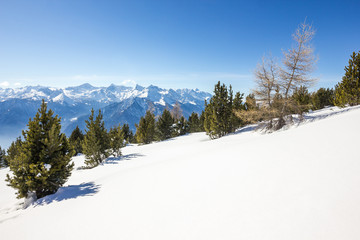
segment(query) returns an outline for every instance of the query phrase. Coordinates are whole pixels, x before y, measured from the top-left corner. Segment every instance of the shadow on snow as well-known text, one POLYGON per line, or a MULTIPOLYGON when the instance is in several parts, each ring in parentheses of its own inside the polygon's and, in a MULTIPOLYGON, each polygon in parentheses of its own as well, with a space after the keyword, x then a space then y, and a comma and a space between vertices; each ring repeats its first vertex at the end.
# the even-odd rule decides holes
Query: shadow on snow
POLYGON ((104 164, 117 164, 121 161, 127 160, 131 160, 139 157, 143 157, 144 155, 137 153, 133 153, 135 154, 130 154, 118 157, 110 157, 106 159, 103 163, 104 164))
POLYGON ((93 196, 94 195, 99 191, 100 187, 100 186, 92 182, 87 182, 89 183, 84 183, 77 185, 71 185, 64 187, 59 188, 59 189, 55 194, 49 195, 36 201, 35 205, 45 205, 49 204, 53 202, 58 202, 71 199, 75 199, 79 197, 89 196, 93 196))

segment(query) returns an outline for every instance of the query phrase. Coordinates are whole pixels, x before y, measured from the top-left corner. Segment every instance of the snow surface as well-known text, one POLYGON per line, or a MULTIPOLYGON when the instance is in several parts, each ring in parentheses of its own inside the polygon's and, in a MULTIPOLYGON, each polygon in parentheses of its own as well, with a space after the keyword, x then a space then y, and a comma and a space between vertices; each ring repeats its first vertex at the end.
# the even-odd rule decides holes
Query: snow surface
POLYGON ((22 209, 22 200, 17 200, 12 189, 3 181, 8 170, 0 169, 0 225, 1 239, 157 239, 187 239, 230 239, 319 240, 360 239, 360 160, 358 146, 360 127, 360 106, 345 109, 329 108, 306 115, 306 122, 283 131, 267 134, 254 130, 255 126, 247 126, 235 133, 217 140, 211 140, 203 133, 192 134, 162 142, 142 146, 132 145, 124 148, 122 158, 110 158, 102 165, 90 170, 82 170, 84 156, 74 156, 75 169, 67 184, 55 194, 39 200, 26 209, 22 209))

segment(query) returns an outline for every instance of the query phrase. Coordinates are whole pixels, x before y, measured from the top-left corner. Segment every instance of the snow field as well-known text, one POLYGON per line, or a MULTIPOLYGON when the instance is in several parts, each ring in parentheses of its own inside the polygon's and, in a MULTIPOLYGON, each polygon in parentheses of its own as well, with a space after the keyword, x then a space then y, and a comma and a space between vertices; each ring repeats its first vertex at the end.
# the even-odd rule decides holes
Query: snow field
POLYGON ((309 240, 314 239, 360 239, 360 160, 357 141, 360 130, 360 107, 344 109, 331 108, 311 113, 306 116, 307 121, 299 126, 270 134, 251 131, 246 127, 237 133, 212 141, 203 133, 192 134, 162 142, 140 146, 132 145, 123 149, 123 157, 116 159, 108 159, 102 166, 89 170, 78 170, 83 163, 83 156, 74 157, 75 169, 67 184, 55 194, 39 200, 32 206, 24 210, 19 209, 21 200, 16 200, 14 192, 4 181, 7 169, 0 170, 0 230, 3 239, 177 239, 305 239, 309 240))

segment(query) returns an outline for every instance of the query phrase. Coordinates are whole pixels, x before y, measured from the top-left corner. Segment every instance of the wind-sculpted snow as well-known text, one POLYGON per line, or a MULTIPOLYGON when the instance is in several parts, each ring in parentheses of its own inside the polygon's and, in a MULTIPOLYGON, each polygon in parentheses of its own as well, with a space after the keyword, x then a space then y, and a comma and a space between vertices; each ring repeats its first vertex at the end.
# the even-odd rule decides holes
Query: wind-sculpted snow
POLYGON ((55 194, 39 200, 23 210, 23 200, 16 200, 14 190, 7 186, 4 180, 8 169, 0 169, 0 227, 2 239, 51 239, 55 240, 72 239, 150 239, 158 240, 179 239, 196 240, 200 239, 215 240, 221 239, 284 240, 340 240, 360 240, 360 173, 360 160, 358 148, 360 113, 359 106, 344 109, 330 108, 306 114, 305 121, 274 133, 266 133, 257 129, 257 125, 246 126, 235 133, 213 141, 202 132, 146 145, 130 145, 122 149, 123 157, 108 159, 96 168, 84 170, 84 156, 73 157, 75 166, 69 181, 55 194))

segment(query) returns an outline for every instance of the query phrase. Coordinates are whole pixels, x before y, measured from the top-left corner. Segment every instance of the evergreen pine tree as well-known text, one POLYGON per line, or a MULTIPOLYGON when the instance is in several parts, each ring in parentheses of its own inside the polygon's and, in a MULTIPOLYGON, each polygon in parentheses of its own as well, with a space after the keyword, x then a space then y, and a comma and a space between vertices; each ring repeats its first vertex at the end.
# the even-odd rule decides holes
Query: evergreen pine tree
POLYGON ((352 106, 360 104, 360 51, 357 53, 353 52, 349 61, 349 65, 345 67, 345 74, 342 79, 342 81, 335 86, 335 100, 334 102, 336 106, 344 106, 348 104, 352 106))
POLYGON ((118 157, 121 156, 121 148, 125 146, 124 139, 124 133, 119 124, 119 126, 111 128, 109 132, 110 144, 110 149, 111 153, 114 157, 118 157))
POLYGON ((238 128, 243 125, 243 123, 242 121, 235 113, 245 109, 245 107, 242 101, 243 100, 243 96, 244 94, 239 93, 241 92, 237 92, 235 95, 232 106, 231 120, 232 124, 231 132, 233 132, 238 128))
POLYGON ((173 128, 174 120, 170 112, 166 109, 165 108, 161 116, 159 117, 157 122, 156 123, 156 129, 157 137, 160 141, 168 139, 172 137, 174 130, 173 128))
POLYGON ((289 108, 292 113, 296 113, 300 115, 301 119, 302 117, 304 112, 306 112, 310 110, 311 108, 311 95, 308 91, 308 89, 304 86, 299 86, 301 87, 295 89, 291 100, 293 101, 289 101, 289 108))
POLYGON ((201 132, 201 123, 199 117, 197 113, 193 112, 189 117, 187 123, 188 121, 189 131, 190 133, 199 132, 201 132))
POLYGON ((189 126, 187 121, 184 116, 181 116, 179 120, 178 119, 174 125, 174 129, 173 134, 174 137, 184 135, 187 133, 189 133, 189 126))
POLYGON ((69 142, 72 147, 73 147, 75 151, 75 155, 76 155, 83 152, 82 149, 82 142, 84 138, 84 136, 82 132, 77 125, 76 127, 71 134, 69 138, 69 142))
POLYGON ((7 159, 5 154, 5 150, 2 149, 0 145, 0 168, 7 167, 8 167, 8 164, 7 159))
POLYGON ((137 127, 136 134, 136 139, 138 143, 148 144, 155 140, 155 117, 153 113, 152 113, 148 110, 143 118, 142 116, 141 118, 138 125, 136 123, 136 129, 137 127))
POLYGON ((6 160, 8 164, 9 166, 12 159, 15 159, 15 156, 19 154, 21 149, 22 143, 21 137, 19 137, 14 141, 12 142, 10 146, 7 150, 7 153, 6 160))
POLYGON ((107 150, 109 147, 109 141, 107 131, 104 125, 103 116, 100 109, 96 118, 94 120, 94 110, 92 109, 88 120, 85 121, 86 123, 87 130, 85 130, 86 133, 82 144, 83 150, 84 155, 85 154, 86 158, 85 162, 88 167, 94 167, 101 163, 105 159, 109 156, 107 150))
MULTIPOLYGON (((203 132, 205 131, 205 126, 204 128, 205 120, 205 111, 202 111, 199 118, 200 122, 200 131, 203 132)), ((205 106, 207 105, 205 100, 205 106)))
POLYGON ((311 99, 314 111, 315 110, 321 109, 327 106, 333 106, 334 98, 334 90, 329 88, 325 89, 326 88, 321 88, 316 91, 316 92, 312 94, 311 99))
POLYGON ((132 143, 134 141, 134 137, 133 133, 130 129, 129 124, 123 124, 122 129, 121 127, 124 136, 124 140, 128 143, 132 143))
POLYGON ((7 174, 7 180, 10 186, 18 190, 17 194, 18 198, 27 197, 29 193, 35 193, 37 198, 40 198, 54 193, 64 184, 71 173, 73 166, 70 162, 73 153, 70 149, 66 136, 61 131, 60 118, 56 115, 54 118, 52 110, 47 111, 47 105, 43 99, 41 106, 35 117, 29 120, 28 126, 28 130, 23 131, 24 141, 17 145, 15 150, 9 161, 10 169, 13 173, 11 177, 7 174))
POLYGON ((204 127, 207 133, 212 139, 221 137, 235 130, 233 124, 234 122, 233 104, 232 87, 229 92, 224 84, 221 85, 219 81, 215 86, 214 93, 213 97, 210 100, 209 104, 206 103, 205 110, 205 116, 204 127))

